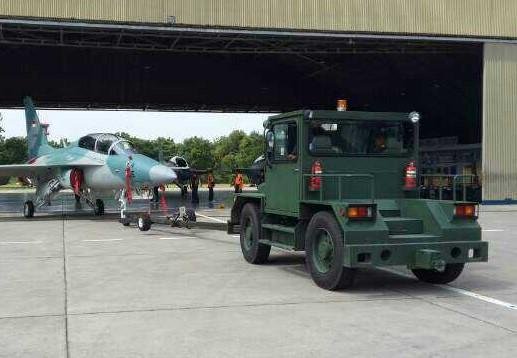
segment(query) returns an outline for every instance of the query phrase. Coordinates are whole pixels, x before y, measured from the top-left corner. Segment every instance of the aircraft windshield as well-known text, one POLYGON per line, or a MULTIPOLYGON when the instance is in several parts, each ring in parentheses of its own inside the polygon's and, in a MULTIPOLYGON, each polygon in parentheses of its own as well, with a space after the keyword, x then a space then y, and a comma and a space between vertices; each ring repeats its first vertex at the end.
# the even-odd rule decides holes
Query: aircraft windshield
POLYGON ((127 155, 136 154, 136 151, 132 145, 132 144, 122 138, 112 134, 99 133, 101 134, 90 134, 84 137, 79 140, 79 147, 97 152, 97 153, 113 155, 127 155))
POLYGON ((114 144, 111 149, 109 154, 112 155, 130 155, 135 154, 138 152, 136 150, 130 142, 123 140, 119 140, 118 142, 114 143, 114 144))
POLYGON ((394 156, 412 154, 414 145, 414 127, 410 122, 388 121, 356 121, 349 120, 336 122, 314 123, 309 132, 309 149, 311 153, 315 155, 330 156, 335 155, 339 156, 344 155, 381 155, 394 156))

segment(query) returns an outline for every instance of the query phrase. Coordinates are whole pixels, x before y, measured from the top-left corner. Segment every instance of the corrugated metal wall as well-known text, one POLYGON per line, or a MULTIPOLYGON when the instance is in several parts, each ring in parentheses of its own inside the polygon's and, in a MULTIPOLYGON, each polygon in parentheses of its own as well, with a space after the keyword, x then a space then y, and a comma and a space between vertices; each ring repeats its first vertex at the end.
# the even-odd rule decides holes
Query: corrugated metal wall
POLYGON ((517 0, 512 0, 0 0, 0 16, 41 17, 101 21, 164 23, 169 16, 175 16, 179 24, 235 27, 249 27, 341 31, 463 35, 517 37, 517 0))
POLYGON ((517 200, 517 45, 508 45, 486 44, 484 56, 484 104, 483 127, 483 200, 502 200, 508 198, 517 200))

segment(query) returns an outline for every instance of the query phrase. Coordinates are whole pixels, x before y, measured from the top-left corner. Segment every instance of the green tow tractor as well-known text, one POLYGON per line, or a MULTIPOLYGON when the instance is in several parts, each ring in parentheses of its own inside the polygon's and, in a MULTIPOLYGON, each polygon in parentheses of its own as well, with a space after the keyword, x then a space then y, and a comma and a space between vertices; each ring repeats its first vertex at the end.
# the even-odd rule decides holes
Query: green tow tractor
POLYGON ((419 199, 418 180, 418 134, 420 117, 418 113, 394 113, 302 110, 270 117, 265 123, 264 181, 255 192, 236 194, 228 226, 229 233, 239 227, 241 247, 244 258, 253 265, 267 262, 271 247, 306 252, 306 262, 315 283, 322 288, 332 290, 350 287, 353 283, 356 270, 363 267, 406 265, 421 281, 443 284, 453 281, 460 275, 466 263, 483 262, 488 260, 488 243, 481 240, 481 229, 477 221, 478 205, 472 202, 419 199))

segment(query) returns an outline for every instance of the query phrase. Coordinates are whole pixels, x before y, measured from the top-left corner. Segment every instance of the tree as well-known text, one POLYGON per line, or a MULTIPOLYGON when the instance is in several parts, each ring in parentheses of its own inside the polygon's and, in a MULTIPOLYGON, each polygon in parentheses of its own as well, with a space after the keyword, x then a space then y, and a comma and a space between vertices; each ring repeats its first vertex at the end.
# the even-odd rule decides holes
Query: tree
POLYGON ((1 112, 0 114, 0 144, 4 139, 4 138, 2 134, 3 132, 4 134, 4 129, 2 127, 2 122, 3 118, 1 112))
POLYGON ((189 163, 191 167, 196 168, 203 169, 214 168, 215 161, 213 154, 213 144, 209 140, 198 137, 192 137, 184 140, 182 144, 178 146, 179 148, 178 154, 186 158, 189 163))
POLYGON ((61 138, 59 141, 59 142, 53 140, 49 140, 48 142, 51 147, 59 149, 60 148, 64 148, 68 146, 70 144, 67 138, 61 138))
POLYGON ((150 157, 158 161, 160 156, 160 151, 162 152, 164 160, 168 160, 173 156, 177 154, 178 149, 172 138, 168 138, 160 137, 154 140, 147 140, 134 137, 124 132, 120 132, 116 134, 127 140, 133 144, 139 153, 150 157))
POLYGON ((0 164, 16 164, 23 163, 27 161, 27 146, 26 139, 22 137, 13 137, 5 139, 0 142, 0 164))

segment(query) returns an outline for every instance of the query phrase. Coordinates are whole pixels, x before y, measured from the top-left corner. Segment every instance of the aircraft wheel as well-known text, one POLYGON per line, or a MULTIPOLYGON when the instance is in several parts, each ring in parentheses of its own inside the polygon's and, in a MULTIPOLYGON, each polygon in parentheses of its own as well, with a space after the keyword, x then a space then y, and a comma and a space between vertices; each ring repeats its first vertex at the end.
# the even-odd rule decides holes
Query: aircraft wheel
POLYGON ((104 207, 104 203, 101 199, 97 199, 95 203, 94 212, 94 213, 96 216, 100 216, 104 215, 105 211, 104 207))
POLYGON ((320 287, 329 290, 336 290, 352 286, 354 281, 355 271, 344 266, 344 238, 342 230, 335 218, 331 213, 324 211, 320 211, 313 216, 308 225, 305 238, 306 263, 314 282, 320 287))
POLYGON ((253 264, 261 264, 266 262, 270 253, 271 246, 265 244, 259 243, 261 236, 261 224, 259 216, 259 210, 256 204, 251 203, 247 203, 243 208, 241 212, 240 225, 240 244, 243 255, 246 261, 253 264))
POLYGON ((152 224, 151 219, 147 216, 140 216, 137 221, 137 225, 140 231, 146 231, 150 230, 152 224))
POLYGON ((23 212, 25 218, 32 218, 34 215, 35 210, 34 205, 32 201, 27 201, 24 203, 24 207, 23 212))
POLYGON ((434 284, 446 284, 452 282, 462 273, 465 263, 457 263, 455 264, 446 264, 445 268, 446 269, 442 272, 432 269, 413 269, 412 271, 415 276, 421 281, 434 284))

